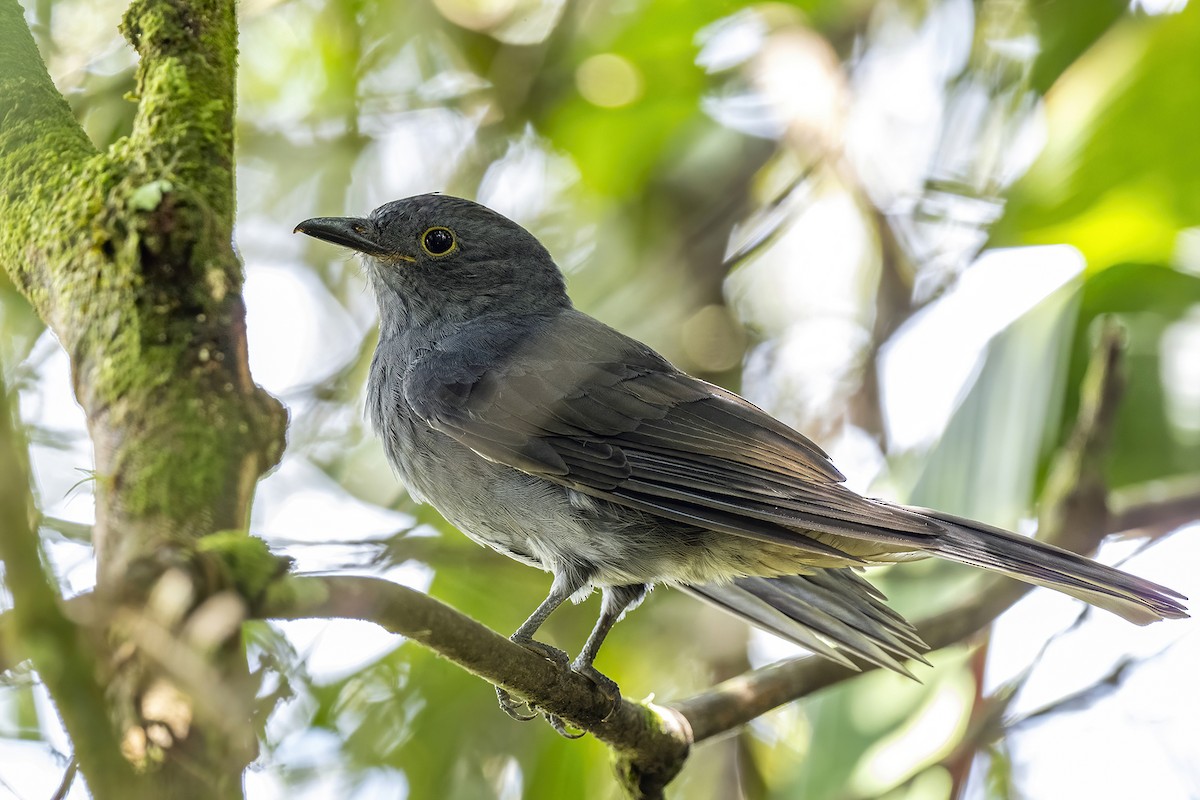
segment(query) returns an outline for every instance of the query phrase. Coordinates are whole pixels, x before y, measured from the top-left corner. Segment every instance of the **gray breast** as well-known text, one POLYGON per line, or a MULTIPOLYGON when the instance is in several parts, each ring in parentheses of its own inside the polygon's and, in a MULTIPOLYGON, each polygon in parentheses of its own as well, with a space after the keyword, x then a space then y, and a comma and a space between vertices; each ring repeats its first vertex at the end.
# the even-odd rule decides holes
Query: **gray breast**
POLYGON ((368 414, 393 466, 413 498, 433 505, 447 520, 472 539, 527 564, 552 571, 567 565, 579 569, 578 561, 595 547, 578 547, 587 535, 563 487, 487 460, 450 437, 432 429, 416 416, 399 390, 401 378, 395 362, 373 365, 368 391, 368 414))
POLYGON ((758 561, 767 553, 743 540, 668 521, 649 514, 590 497, 550 481, 486 459, 445 434, 432 429, 414 413, 401 391, 403 364, 396 358, 381 364, 378 350, 368 386, 367 412, 391 462, 413 498, 433 505, 447 520, 472 539, 524 563, 553 572, 571 571, 600 586, 661 581, 701 583, 753 572, 768 574, 773 570, 758 561))

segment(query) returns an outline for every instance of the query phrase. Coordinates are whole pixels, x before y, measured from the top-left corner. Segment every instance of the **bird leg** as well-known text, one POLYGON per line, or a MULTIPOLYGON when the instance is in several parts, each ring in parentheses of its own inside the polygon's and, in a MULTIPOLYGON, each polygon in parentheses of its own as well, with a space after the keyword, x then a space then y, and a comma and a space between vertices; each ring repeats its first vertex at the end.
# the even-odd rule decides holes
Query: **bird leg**
POLYGON ((603 642, 611 629, 626 611, 640 603, 645 596, 649 587, 643 583, 604 588, 601 613, 593 629, 579 654, 571 664, 572 670, 591 678, 607 696, 611 697, 615 708, 620 699, 619 688, 615 682, 595 669, 593 663, 603 642))
MULTIPOLYGON (((591 679, 613 704, 603 719, 608 719, 619 705, 621 697, 619 687, 612 679, 601 673, 592 665, 602 644, 612 627, 630 607, 634 606, 643 599, 649 587, 645 583, 604 588, 600 615, 582 650, 570 665, 572 670, 591 679)), ((583 731, 573 733, 567 730, 565 722, 557 715, 547 714, 546 718, 555 731, 566 738, 574 739, 583 736, 583 731)))
MULTIPOLYGON (((563 667, 567 666, 570 658, 564 651, 533 639, 533 635, 554 611, 582 587, 583 583, 579 578, 561 573, 555 576, 548 596, 510 638, 510 640, 563 667)), ((496 686, 497 696, 501 709, 512 718, 519 721, 528 721, 534 719, 538 714, 524 701, 514 699, 506 690, 496 686), (528 713, 521 711, 523 707, 529 709, 528 713)))
MULTIPOLYGON (((627 610, 636 605, 643 599, 649 587, 643 583, 604 588, 600 615, 580 653, 570 664, 571 669, 591 679, 612 702, 612 706, 605 719, 615 711, 621 700, 619 687, 613 680, 598 671, 593 664, 600 648, 611 629, 627 610)), ((568 655, 562 651, 532 638, 551 613, 583 586, 583 581, 560 573, 555 578, 548 596, 512 636, 511 640, 563 667, 568 666, 568 655)), ((512 718, 521 721, 528 721, 537 716, 537 710, 527 702, 514 699, 506 690, 496 687, 500 708, 512 718)), ((570 732, 562 718, 546 712, 545 717, 554 730, 565 738, 574 739, 582 737, 583 732, 570 732)))

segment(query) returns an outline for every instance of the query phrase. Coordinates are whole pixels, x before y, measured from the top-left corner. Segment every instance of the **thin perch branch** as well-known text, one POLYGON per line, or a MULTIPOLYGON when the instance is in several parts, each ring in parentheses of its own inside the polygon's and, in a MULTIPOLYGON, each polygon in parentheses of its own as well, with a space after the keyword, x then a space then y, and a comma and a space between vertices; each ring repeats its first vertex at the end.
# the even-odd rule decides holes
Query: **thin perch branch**
POLYGON ((684 721, 666 709, 642 705, 623 699, 615 710, 593 681, 575 672, 561 668, 472 619, 421 592, 378 578, 349 576, 287 578, 258 614, 268 619, 349 618, 374 622, 390 632, 404 635, 489 682, 522 697, 600 739, 622 756, 634 756, 647 765, 646 774, 657 776, 669 769, 661 785, 675 775, 687 752, 689 740, 684 721))

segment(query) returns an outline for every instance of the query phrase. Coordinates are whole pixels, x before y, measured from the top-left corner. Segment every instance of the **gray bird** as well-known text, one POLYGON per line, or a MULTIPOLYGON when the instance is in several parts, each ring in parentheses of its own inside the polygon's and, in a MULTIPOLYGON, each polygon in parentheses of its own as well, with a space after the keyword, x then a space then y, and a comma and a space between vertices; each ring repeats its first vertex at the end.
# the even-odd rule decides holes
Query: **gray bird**
MULTIPOLYGON (((471 539, 554 575, 549 595, 511 639, 565 665, 567 656, 532 637, 561 603, 602 589, 601 616, 571 668, 592 678, 617 701, 617 686, 592 666, 609 629, 657 583, 671 584, 808 649, 855 669, 851 656, 909 675, 904 659, 920 660, 926 646, 909 623, 883 603, 884 597, 859 574, 858 567, 934 555, 1067 593, 1138 624, 1187 616, 1178 593, 1061 549, 954 515, 864 498, 843 486, 844 477, 816 444, 737 395, 687 375, 650 348, 573 308, 562 275, 545 248, 521 226, 477 203, 445 195, 423 195, 384 204, 365 218, 330 217, 305 220, 294 230, 360 252, 378 301, 380 328, 368 385, 368 411, 389 458, 413 497, 428 502, 471 539)), ((522 705, 500 690, 501 706, 514 718, 529 719, 522 705)))

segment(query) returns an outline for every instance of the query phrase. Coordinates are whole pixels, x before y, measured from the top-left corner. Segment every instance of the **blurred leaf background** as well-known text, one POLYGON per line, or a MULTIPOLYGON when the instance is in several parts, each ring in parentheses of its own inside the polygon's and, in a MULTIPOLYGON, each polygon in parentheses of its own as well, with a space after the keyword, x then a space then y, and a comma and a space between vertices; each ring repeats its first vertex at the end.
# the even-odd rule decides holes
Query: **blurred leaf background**
MULTIPOLYGON (((361 416, 363 383, 374 342, 374 305, 353 259, 290 231, 307 216, 362 212, 400 196, 435 190, 477 198, 532 229, 565 269, 576 305, 660 349, 683 368, 740 391, 825 445, 856 488, 1028 530, 1048 459, 1071 426, 1095 321, 1115 314, 1127 328, 1129 384, 1107 469, 1118 506, 1200 491, 1200 8, 1179 0, 868 0, 759 3, 728 0, 249 0, 241 5, 237 245, 245 261, 252 371, 292 409, 286 461, 260 488, 253 529, 308 569, 377 573, 424 589, 500 631, 512 631, 545 594, 548 577, 473 545, 402 492, 361 416)), ((1200 642, 1190 621, 1136 629, 1039 590, 999 620, 987 642, 934 654, 919 683, 875 673, 767 715, 739 733, 698 748, 673 790, 681 798, 1200 797, 1200 702, 1194 686, 1200 642)), ((362 624, 299 622, 248 629, 249 654, 263 678, 264 752, 246 782, 251 798, 615 798, 604 748, 591 739, 566 743, 543 724, 518 725, 496 710, 492 688, 424 652, 362 624)), ((90 587, 90 444, 71 395, 66 356, 8 283, 0 286, 3 363, 16 367, 52 559, 73 591, 90 587)), ((794 651, 682 596, 660 589, 613 633, 597 664, 634 697, 675 698, 794 651)), ((97 145, 106 146, 130 130, 133 53, 115 32, 124 4, 116 0, 28 0, 26 12, 53 75, 97 145)), ((70 752, 44 692, 27 671, 0 676, 0 797, 49 796, 70 752)), ((1145 549, 1136 539, 1109 543, 1101 558, 1200 597, 1196 524, 1145 549)), ((873 575, 910 617, 945 607, 976 586, 967 570, 925 561, 873 575)), ((596 613, 596 600, 557 613, 542 632, 556 646, 577 650, 596 613)))

